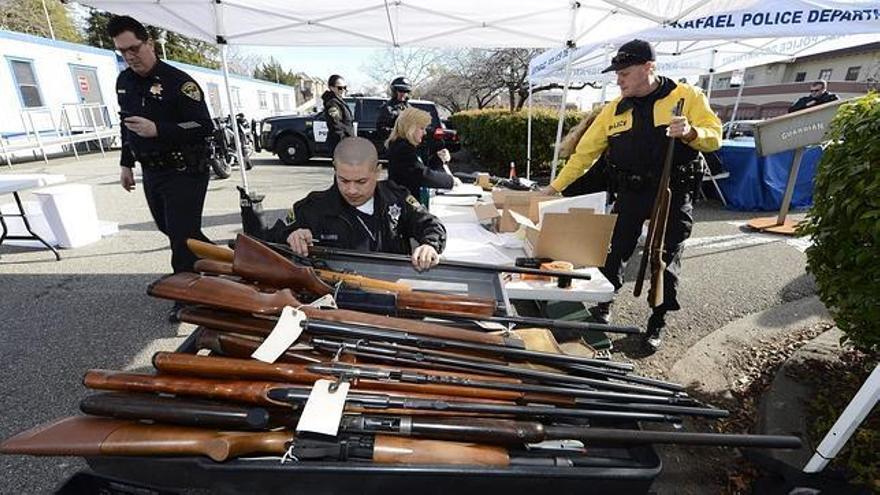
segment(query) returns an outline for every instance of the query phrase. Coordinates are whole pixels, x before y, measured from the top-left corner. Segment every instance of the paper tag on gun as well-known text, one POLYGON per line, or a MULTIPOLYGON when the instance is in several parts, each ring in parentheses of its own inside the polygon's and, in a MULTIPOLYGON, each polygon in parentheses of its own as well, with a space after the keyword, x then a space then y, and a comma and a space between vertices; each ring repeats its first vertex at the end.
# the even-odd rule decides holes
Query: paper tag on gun
POLYGON ((303 330, 303 322, 307 319, 304 313, 290 306, 285 306, 275 326, 270 334, 258 348, 253 353, 251 357, 258 360, 269 363, 274 363, 290 346, 294 344, 301 334, 303 330))
POLYGON ((338 382, 319 378, 315 383, 301 414, 300 419, 296 427, 297 432, 305 431, 333 436, 337 435, 343 412, 348 391, 351 384, 345 381, 339 382, 335 391, 331 392, 330 387, 338 382))

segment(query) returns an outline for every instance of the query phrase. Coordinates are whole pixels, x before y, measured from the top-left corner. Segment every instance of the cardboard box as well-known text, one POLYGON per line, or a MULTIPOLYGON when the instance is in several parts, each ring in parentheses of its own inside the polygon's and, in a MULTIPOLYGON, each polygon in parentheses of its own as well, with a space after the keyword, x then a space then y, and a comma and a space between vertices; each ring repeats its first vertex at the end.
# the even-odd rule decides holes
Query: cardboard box
POLYGON ((585 196, 579 199, 569 198, 562 199, 554 198, 556 202, 539 201, 544 207, 539 206, 534 216, 539 222, 512 209, 505 209, 505 213, 521 228, 525 230, 525 248, 527 255, 535 257, 546 257, 551 259, 568 261, 578 266, 590 266, 599 267, 604 265, 617 215, 608 215, 591 208, 570 208, 566 211, 552 211, 559 209, 558 205, 596 203, 596 199, 585 196))
MULTIPOLYGON (((540 214, 539 205, 543 202, 558 200, 557 196, 542 195, 538 193, 521 191, 513 191, 514 194, 507 193, 502 199, 502 207, 496 202, 496 206, 502 210, 499 228, 499 232, 513 232, 519 229, 519 224, 510 213, 513 212, 531 219, 533 223, 538 223, 540 214)), ((495 192, 493 192, 493 200, 495 196, 495 192)))

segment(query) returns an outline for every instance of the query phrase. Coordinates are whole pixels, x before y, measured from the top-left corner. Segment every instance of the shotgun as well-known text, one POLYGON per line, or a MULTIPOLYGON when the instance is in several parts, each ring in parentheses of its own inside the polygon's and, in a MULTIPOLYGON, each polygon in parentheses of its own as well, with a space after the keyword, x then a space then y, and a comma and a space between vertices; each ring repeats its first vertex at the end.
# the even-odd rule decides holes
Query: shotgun
MULTIPOLYGON (((631 369, 631 365, 564 354, 559 354, 470 341, 456 340, 452 330, 469 333, 467 330, 448 328, 444 335, 435 337, 417 333, 357 324, 331 322, 322 320, 322 310, 311 309, 316 319, 309 319, 303 323, 304 331, 312 335, 323 335, 346 339, 395 342, 420 348, 427 348, 457 352, 461 351, 483 355, 502 357, 508 359, 545 364, 551 366, 578 365, 579 372, 588 372, 594 370, 603 377, 612 377, 604 371, 608 369, 614 371, 613 377, 622 380, 630 380, 635 377, 623 374, 631 369)), ((179 312, 180 321, 233 332, 268 335, 274 322, 255 318, 237 318, 232 321, 197 308, 193 309, 187 308, 179 312)), ((664 385, 651 384, 651 386, 681 390, 681 385, 658 382, 664 385)), ((189 302, 205 302, 200 299, 194 298, 189 302)))
MULTIPOLYGON (((327 377, 327 373, 317 373, 301 364, 267 363, 250 359, 242 359, 201 356, 180 353, 158 352, 153 356, 153 365, 160 373, 211 378, 246 380, 261 380, 300 384, 312 384, 318 379, 327 377)), ((355 389, 361 388, 373 390, 382 390, 456 397, 466 397, 528 403, 543 403, 568 406, 574 406, 576 401, 571 397, 548 393, 493 389, 481 389, 453 383, 453 379, 467 380, 467 377, 447 376, 449 383, 422 383, 387 380, 364 376, 352 378, 359 378, 354 385, 355 389)))
MULTIPOLYGON (((653 308, 662 305, 664 297, 663 274, 666 268, 666 264, 663 258, 665 251, 664 243, 671 199, 670 180, 677 138, 670 137, 667 148, 663 168, 650 218, 645 245, 634 287, 634 297, 640 297, 646 273, 648 260, 651 260, 651 284, 648 296, 649 306, 653 308)), ((684 103, 683 97, 677 102, 672 115, 676 117, 681 115, 684 103)))
MULTIPOLYGON (((442 418, 362 414, 356 415, 345 414, 340 423, 340 431, 345 433, 384 434, 510 446, 554 440, 579 440, 591 445, 635 445, 656 443, 687 445, 790 449, 801 449, 801 441, 797 437, 787 436, 676 432, 597 428, 574 425, 547 424, 534 421, 514 420, 498 418, 446 417, 442 418)), ((119 418, 158 421, 194 427, 191 416, 183 412, 193 407, 191 400, 154 396, 134 396, 141 406, 135 410, 122 401, 105 401, 113 393, 87 397, 95 414, 119 418)), ((214 414, 204 420, 204 427, 226 428, 217 422, 224 407, 234 416, 238 414, 238 405, 216 405, 214 414)), ((251 408, 269 417, 270 412, 261 408, 251 408)))
MULTIPOLYGON (((593 419, 682 422, 678 416, 649 412, 569 408, 535 405, 517 405, 507 402, 425 394, 376 393, 370 390, 359 390, 346 395, 346 412, 371 412, 380 409, 393 413, 504 415, 533 417, 593 419)), ((101 390, 142 393, 162 393, 202 398, 226 400, 266 406, 281 406, 288 404, 298 408, 305 403, 311 392, 311 386, 295 386, 264 381, 222 380, 164 375, 155 375, 97 370, 89 370, 82 381, 86 387, 101 390)))
MULTIPOLYGON (((234 275, 278 289, 304 290, 316 296, 332 293, 338 305, 342 308, 389 315, 432 316, 468 321, 474 320, 489 321, 504 324, 526 325, 564 330, 587 331, 602 331, 615 333, 640 334, 639 327, 581 322, 573 322, 532 317, 510 316, 494 316, 496 305, 494 300, 469 297, 465 298, 441 293, 409 290, 377 293, 368 291, 341 289, 334 291, 319 279, 310 268, 298 266, 265 245, 241 233, 237 239, 233 263, 212 259, 204 259, 196 261, 196 271, 221 275, 234 275)), ((199 250, 206 255, 211 255, 219 246, 209 245, 208 249, 199 250)), ((205 244, 200 241, 189 240, 194 246, 205 244)))
MULTIPOLYGON (((86 416, 64 418, 19 434, 0 443, 0 453, 7 454, 67 456, 206 456, 217 462, 223 462, 233 458, 257 455, 269 455, 282 456, 290 450, 297 459, 326 459, 327 445, 325 440, 322 449, 316 448, 318 440, 299 440, 290 431, 256 432, 226 432, 208 429, 144 423, 86 416)), ((354 459, 371 461, 380 464, 431 464, 505 466, 511 464, 507 451, 501 447, 435 440, 412 439, 382 435, 360 435, 338 442, 339 447, 350 446, 346 451, 340 450, 336 460, 354 459)))
POLYGON ((278 316, 286 305, 300 309, 308 318, 342 323, 365 325, 387 329, 405 331, 412 334, 420 334, 464 341, 522 348, 524 344, 520 340, 463 329, 416 321, 369 314, 346 310, 334 310, 320 309, 301 304, 288 288, 273 292, 262 292, 251 286, 216 277, 208 277, 190 273, 180 273, 166 276, 150 284, 147 291, 151 296, 193 304, 200 304, 240 313, 278 316))
MULTIPOLYGON (((205 328, 196 329, 194 341, 197 350, 209 350, 211 353, 229 357, 248 358, 256 351, 263 341, 255 337, 220 332, 205 328)), ((276 362, 309 363, 322 363, 322 358, 306 352, 288 350, 280 356, 276 362)))
POLYGON ((504 363, 494 363, 461 356, 453 356, 435 351, 413 348, 400 345, 366 341, 348 342, 317 337, 313 337, 310 342, 314 347, 333 353, 348 353, 357 357, 384 363, 400 364, 423 367, 428 366, 435 369, 499 374, 505 376, 537 381, 541 383, 554 384, 562 383, 571 386, 631 393, 654 395, 669 397, 682 397, 687 395, 682 392, 674 392, 669 390, 645 386, 590 378, 541 369, 511 366, 504 363))
MULTIPOLYGON (((516 266, 446 260, 441 260, 438 266, 476 271, 495 273, 512 273, 525 274, 546 277, 560 277, 574 279, 590 280, 592 275, 585 273, 535 269, 516 266)), ((327 258, 337 257, 338 258, 363 259, 403 263, 411 266, 411 261, 408 256, 388 253, 368 252, 318 246, 309 246, 310 257, 327 258)), ((264 243, 282 254, 290 256, 295 254, 288 246, 276 243, 266 242, 264 243)))

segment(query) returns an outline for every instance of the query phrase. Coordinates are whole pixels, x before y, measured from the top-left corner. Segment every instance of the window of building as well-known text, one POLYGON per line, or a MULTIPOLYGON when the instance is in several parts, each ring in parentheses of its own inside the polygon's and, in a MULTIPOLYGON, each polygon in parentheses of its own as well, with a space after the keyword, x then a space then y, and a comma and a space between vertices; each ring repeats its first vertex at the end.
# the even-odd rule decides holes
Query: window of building
POLYGON ((717 88, 721 88, 722 89, 730 87, 730 83, 731 79, 730 77, 721 77, 720 79, 719 77, 717 84, 717 88))
POLYGON ((276 112, 281 110, 280 97, 279 93, 275 92, 273 92, 273 108, 276 112))
POLYGON ((820 70, 818 79, 827 81, 831 79, 832 71, 832 69, 828 68, 830 69, 824 69, 820 70))
POLYGON ((268 107, 267 99, 267 95, 265 91, 258 91, 258 96, 259 108, 262 109, 267 109, 268 107))
POLYGON ((236 110, 238 110, 242 108, 240 93, 239 88, 234 86, 230 88, 232 94, 233 104, 236 110))
POLYGON ((806 72, 797 72, 795 76, 794 81, 797 82, 801 82, 805 81, 806 77, 806 72))
POLYGON ((858 80, 858 77, 862 66, 855 66, 853 67, 849 67, 846 74, 845 79, 847 81, 854 81, 858 80))
POLYGON ((23 107, 28 108, 39 107, 43 106, 43 102, 34 70, 32 62, 27 60, 10 60, 14 82, 17 87, 23 107))
POLYGON ((286 112, 287 111, 291 110, 291 106, 290 95, 285 93, 282 97, 283 108, 286 112))

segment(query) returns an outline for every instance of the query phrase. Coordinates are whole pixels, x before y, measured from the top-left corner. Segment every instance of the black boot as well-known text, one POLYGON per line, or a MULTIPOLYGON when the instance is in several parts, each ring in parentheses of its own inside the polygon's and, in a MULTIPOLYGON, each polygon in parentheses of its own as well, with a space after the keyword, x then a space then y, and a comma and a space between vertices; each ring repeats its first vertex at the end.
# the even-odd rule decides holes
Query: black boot
POLYGON ((172 307, 169 311, 167 318, 170 323, 179 323, 180 321, 178 317, 178 311, 186 306, 180 302, 175 302, 172 307))
POLYGON ((610 301, 608 302, 600 303, 590 308, 589 311, 592 317, 597 323, 606 324, 610 324, 610 315, 612 302, 610 301))
POLYGON ((659 348, 661 346, 665 331, 665 311, 655 311, 649 319, 648 321, 647 330, 644 339, 645 344, 649 347, 652 352, 656 352, 659 348))

